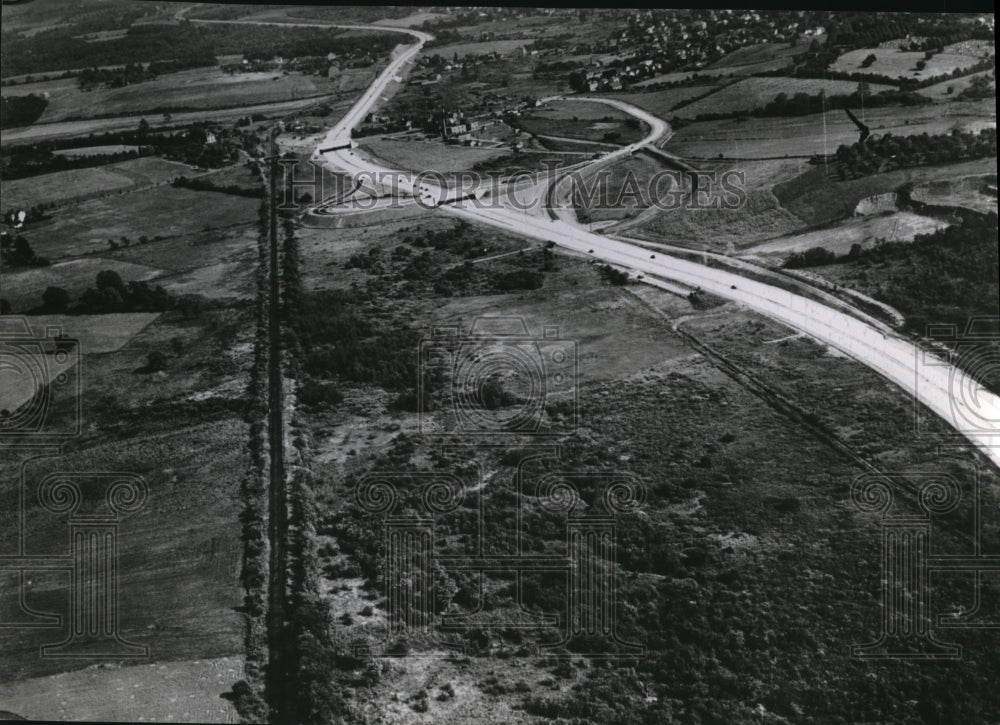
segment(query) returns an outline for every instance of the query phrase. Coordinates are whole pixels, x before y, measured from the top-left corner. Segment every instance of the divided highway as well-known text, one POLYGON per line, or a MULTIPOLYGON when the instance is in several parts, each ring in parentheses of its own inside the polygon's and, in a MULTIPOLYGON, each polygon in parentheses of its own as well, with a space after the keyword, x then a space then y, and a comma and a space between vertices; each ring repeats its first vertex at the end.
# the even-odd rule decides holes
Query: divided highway
MULTIPOLYGON (((474 222, 485 223, 522 235, 557 244, 605 262, 625 267, 643 274, 645 283, 670 289, 669 281, 679 282, 740 303, 834 347, 898 385, 973 443, 995 465, 1000 467, 1000 400, 956 367, 939 358, 935 358, 903 338, 815 300, 730 272, 674 257, 652 254, 642 247, 602 236, 558 218, 545 219, 500 207, 495 200, 470 199, 439 207, 443 211, 474 222)), ((415 174, 386 169, 345 148, 314 154, 314 159, 334 170, 374 178, 396 179, 396 191, 416 196, 426 193, 426 188, 414 190, 415 174)), ((418 42, 396 60, 378 77, 369 90, 327 136, 320 148, 327 148, 350 137, 350 128, 365 115, 404 63, 415 55, 431 36, 406 29, 418 42)), ((645 121, 652 129, 644 139, 603 157, 600 162, 628 155, 670 131, 664 120, 623 102, 600 99, 645 121)))

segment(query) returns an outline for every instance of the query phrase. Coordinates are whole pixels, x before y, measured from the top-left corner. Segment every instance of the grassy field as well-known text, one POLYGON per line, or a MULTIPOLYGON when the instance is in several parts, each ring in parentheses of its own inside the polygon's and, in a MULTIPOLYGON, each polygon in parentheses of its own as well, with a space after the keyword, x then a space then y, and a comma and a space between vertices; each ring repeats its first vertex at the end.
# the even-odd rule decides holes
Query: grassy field
POLYGON ((361 140, 362 147, 370 150, 375 156, 388 162, 391 168, 397 168, 415 171, 436 171, 444 173, 469 169, 477 164, 503 156, 508 153, 509 149, 492 149, 474 148, 455 145, 446 145, 438 141, 403 141, 378 137, 361 140))
POLYGON ((880 75, 895 78, 900 77, 922 79, 950 73, 957 69, 965 68, 974 64, 976 57, 963 54, 945 52, 934 55, 931 59, 926 61, 926 67, 921 71, 915 68, 916 63, 924 59, 924 53, 894 50, 883 48, 863 48, 849 51, 841 55, 831 64, 830 69, 837 72, 856 73, 867 75, 880 75), (866 68, 861 68, 861 63, 870 54, 876 55, 876 61, 866 68))
POLYGON ((948 225, 943 221, 907 212, 896 212, 887 214, 847 220, 834 227, 786 236, 776 240, 747 247, 740 256, 772 262, 779 262, 793 252, 802 252, 814 247, 822 247, 839 255, 847 254, 855 243, 865 248, 874 246, 876 239, 885 239, 889 241, 911 241, 915 235, 929 233, 948 225))
POLYGON ((973 78, 980 77, 989 77, 991 82, 990 86, 995 89, 996 85, 995 80, 992 76, 992 71, 985 71, 983 72, 946 80, 917 90, 917 92, 935 100, 949 100, 953 98, 970 86, 973 78), (950 87, 951 93, 948 92, 950 87))
POLYGON ((721 88, 722 84, 710 84, 690 86, 640 93, 608 93, 609 97, 616 98, 644 109, 661 117, 668 117, 675 106, 693 99, 712 93, 721 88))
POLYGON ((709 68, 732 68, 752 65, 779 60, 786 63, 795 55, 804 52, 805 48, 800 45, 793 45, 789 43, 762 43, 743 47, 729 53, 710 65, 709 68))
MULTIPOLYGON (((802 222, 782 207, 771 191, 769 180, 782 171, 775 168, 776 162, 741 163, 736 166, 722 162, 699 164, 701 170, 715 170, 720 174, 732 170, 741 171, 745 176, 744 187, 747 200, 737 208, 684 208, 661 211, 655 210, 636 219, 635 225, 628 224, 627 234, 644 239, 723 252, 742 248, 752 243, 794 231, 802 227, 802 222)), ((717 183, 712 196, 713 201, 722 193, 717 183)))
POLYGON ((98 669, 88 668, 68 673, 14 683, 0 684, 0 701, 13 712, 32 720, 61 721, 71 716, 75 719, 110 722, 175 721, 193 721, 211 723, 235 722, 236 714, 229 702, 217 697, 241 677, 242 661, 240 657, 224 657, 217 659, 193 660, 122 667, 118 664, 100 665, 98 669), (179 696, 193 701, 180 708, 175 704, 179 696))
POLYGON ((124 236, 132 245, 145 236, 151 239, 156 236, 169 237, 196 233, 208 228, 225 228, 231 225, 252 223, 256 218, 258 200, 213 192, 202 192, 166 186, 154 189, 93 200, 51 212, 51 219, 26 227, 26 235, 36 252, 54 262, 66 257, 108 251, 110 239, 120 242, 124 236))
MULTIPOLYGON (((694 118, 701 113, 727 113, 751 110, 764 107, 779 94, 783 93, 790 97, 797 93, 818 94, 822 89, 829 95, 839 94, 848 95, 857 90, 857 83, 849 81, 771 77, 744 79, 729 85, 708 97, 676 110, 674 114, 684 118, 694 118)), ((872 93, 892 89, 891 85, 869 84, 872 93)))
POLYGON ((27 208, 43 202, 61 202, 170 181, 176 177, 190 172, 190 167, 184 164, 153 157, 133 159, 109 165, 79 169, 74 169, 4 182, 4 205, 27 208))

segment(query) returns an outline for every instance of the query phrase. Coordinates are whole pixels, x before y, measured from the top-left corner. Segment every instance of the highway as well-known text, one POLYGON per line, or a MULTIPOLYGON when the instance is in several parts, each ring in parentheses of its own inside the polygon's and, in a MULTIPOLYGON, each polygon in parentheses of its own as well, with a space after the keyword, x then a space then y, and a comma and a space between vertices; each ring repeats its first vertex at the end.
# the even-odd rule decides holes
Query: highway
MULTIPOLYGON (((625 267, 643 275, 643 283, 674 290, 670 282, 678 282, 739 303, 833 347, 875 371, 906 391, 975 445, 992 463, 1000 468, 1000 399, 943 359, 932 356, 892 332, 807 297, 732 272, 662 254, 654 254, 640 246, 602 236, 559 218, 543 218, 497 206, 495 199, 488 205, 471 199, 437 207, 443 211, 475 223, 483 223, 538 240, 549 241, 604 262, 625 267)), ((348 114, 329 133, 321 149, 349 136, 352 125, 364 117, 402 65, 416 54, 430 36, 407 29, 419 42, 390 64, 348 114)), ((314 155, 333 170, 343 170, 355 175, 388 176, 397 179, 395 193, 422 194, 426 190, 414 189, 416 175, 384 168, 345 148, 314 155)), ((606 155, 596 163, 604 163, 629 154, 670 132, 665 121, 621 101, 600 99, 646 122, 652 130, 643 140, 606 155)))

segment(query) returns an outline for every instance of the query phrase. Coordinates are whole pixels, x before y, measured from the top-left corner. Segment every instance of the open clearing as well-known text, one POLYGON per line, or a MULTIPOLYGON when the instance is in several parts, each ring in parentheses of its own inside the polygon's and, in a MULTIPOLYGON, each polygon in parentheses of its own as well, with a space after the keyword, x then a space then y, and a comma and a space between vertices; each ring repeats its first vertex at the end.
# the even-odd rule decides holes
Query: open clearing
POLYGON ((912 240, 918 234, 926 234, 947 226, 947 222, 907 212, 898 212, 889 214, 846 220, 834 227, 784 237, 747 248, 741 256, 749 258, 768 257, 784 257, 793 252, 801 252, 814 247, 822 247, 837 254, 847 254, 853 244, 859 244, 864 248, 874 246, 877 238, 895 242, 912 240))
POLYGON ((983 176, 971 176, 930 181, 914 188, 911 195, 913 199, 930 204, 965 207, 982 213, 997 212, 997 197, 982 192, 987 185, 997 188, 997 178, 995 174, 983 176))
POLYGON ((895 78, 901 77, 922 79, 951 73, 955 70, 969 67, 975 63, 975 58, 968 55, 945 52, 933 55, 931 59, 925 61, 927 66, 921 71, 916 69, 916 62, 924 60, 924 53, 897 50, 885 48, 865 48, 846 52, 837 58, 830 66, 831 71, 850 73, 859 73, 865 75, 879 75, 895 78), (861 63, 872 53, 877 58, 868 68, 862 68, 861 63))
MULTIPOLYGON (((729 85, 708 97, 676 110, 675 115, 685 118, 694 118, 700 114, 717 113, 728 113, 751 110, 764 107, 780 93, 786 94, 789 98, 798 93, 816 95, 823 89, 827 95, 848 95, 856 91, 858 86, 857 82, 819 79, 809 79, 782 77, 757 77, 744 79, 729 85)), ((884 90, 891 90, 893 86, 871 83, 870 87, 872 94, 884 90)))
POLYGON ((153 157, 134 159, 102 166, 79 169, 74 169, 4 182, 3 193, 5 207, 27 208, 43 202, 62 202, 171 181, 178 176, 190 173, 190 167, 184 164, 153 157))

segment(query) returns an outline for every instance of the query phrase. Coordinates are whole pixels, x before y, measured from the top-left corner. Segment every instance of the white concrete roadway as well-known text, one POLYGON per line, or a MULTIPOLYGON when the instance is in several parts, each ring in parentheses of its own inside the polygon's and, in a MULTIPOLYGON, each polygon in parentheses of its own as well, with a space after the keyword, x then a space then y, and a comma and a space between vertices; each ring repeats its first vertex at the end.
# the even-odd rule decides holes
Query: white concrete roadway
MULTIPOLYGON (((669 288, 668 279, 699 288, 723 298, 733 300, 832 346, 887 378, 917 399, 975 445, 995 465, 1000 467, 1000 399, 946 361, 930 356, 909 341, 806 297, 727 271, 651 252, 638 246, 599 235, 561 220, 545 219, 502 208, 469 200, 439 207, 444 211, 474 222, 486 223, 515 233, 558 244, 643 274, 645 283, 669 288)), ((416 54, 428 35, 407 30, 420 41, 387 68, 328 138, 342 138, 350 123, 362 118, 404 62, 416 54)), ((324 153, 325 163, 336 169, 358 174, 384 174, 392 172, 349 150, 324 153)), ((667 123, 640 109, 616 100, 609 103, 649 123, 653 132, 642 141, 612 153, 611 158, 627 155, 667 131, 667 123)), ((413 194, 412 177, 395 171, 400 190, 413 194)))

